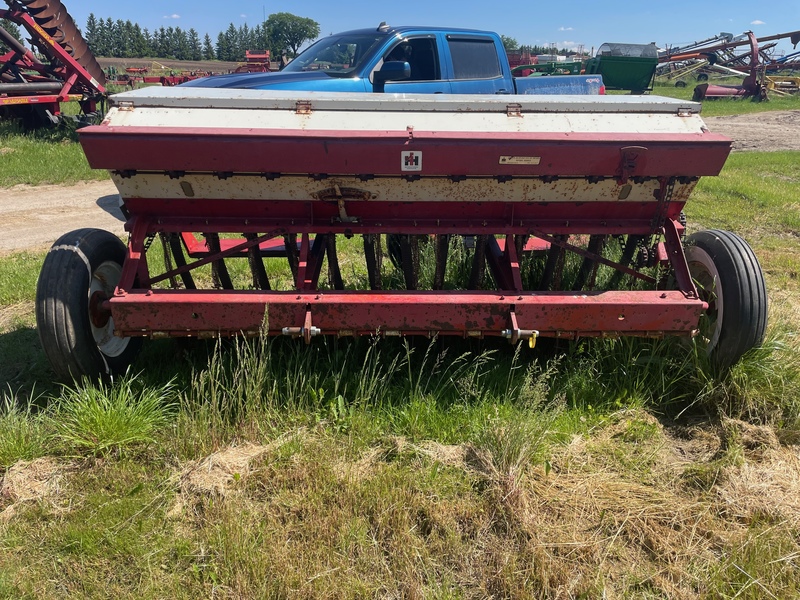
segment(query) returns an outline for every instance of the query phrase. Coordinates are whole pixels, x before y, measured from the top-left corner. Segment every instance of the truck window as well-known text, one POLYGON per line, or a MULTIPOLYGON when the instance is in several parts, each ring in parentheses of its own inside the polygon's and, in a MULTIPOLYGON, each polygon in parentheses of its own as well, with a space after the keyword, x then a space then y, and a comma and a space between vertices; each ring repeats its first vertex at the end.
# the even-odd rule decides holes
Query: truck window
POLYGON ((480 38, 448 36, 448 43, 453 65, 454 79, 487 79, 500 77, 502 73, 494 41, 487 38, 480 38))
POLYGON ((332 77, 352 77, 365 58, 369 58, 374 47, 385 40, 385 34, 352 34, 348 35, 331 36, 322 39, 312 45, 290 62, 284 70, 286 72, 298 72, 316 70, 320 70, 332 77))
POLYGON ((384 56, 384 61, 396 60, 408 62, 411 68, 411 76, 407 81, 428 81, 441 79, 436 40, 432 37, 424 37, 420 38, 407 38, 396 45, 384 56))

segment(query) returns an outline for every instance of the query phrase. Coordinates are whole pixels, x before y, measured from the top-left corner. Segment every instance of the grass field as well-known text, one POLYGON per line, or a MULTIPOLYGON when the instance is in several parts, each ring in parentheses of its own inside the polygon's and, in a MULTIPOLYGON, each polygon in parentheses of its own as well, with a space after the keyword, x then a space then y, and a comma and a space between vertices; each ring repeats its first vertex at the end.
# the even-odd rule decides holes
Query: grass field
MULTIPOLYGON (((690 229, 717 227, 739 232, 752 244, 766 273, 771 302, 768 340, 724 376, 712 376, 700 353, 676 341, 600 340, 530 349, 485 341, 398 340, 321 341, 308 348, 289 340, 181 346, 167 339, 147 345, 131 376, 110 384, 64 388, 53 382, 35 331, 33 303, 42 254, 18 253, 0 259, 0 527, 0 598, 365 598, 794 598, 800 595, 800 455, 800 311, 797 198, 800 192, 800 152, 733 154, 720 177, 703 179, 686 210, 690 229)), ((7 132, 0 145, 19 143, 18 136, 7 132)))

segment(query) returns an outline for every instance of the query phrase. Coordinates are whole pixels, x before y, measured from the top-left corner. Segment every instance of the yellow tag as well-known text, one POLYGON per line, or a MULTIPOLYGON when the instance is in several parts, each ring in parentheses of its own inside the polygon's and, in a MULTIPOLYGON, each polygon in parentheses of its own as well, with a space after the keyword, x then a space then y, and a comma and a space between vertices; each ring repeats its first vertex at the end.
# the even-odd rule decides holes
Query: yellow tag
POLYGON ((533 349, 534 347, 535 349, 536 341, 536 337, 538 336, 531 336, 528 340, 529 348, 533 349))

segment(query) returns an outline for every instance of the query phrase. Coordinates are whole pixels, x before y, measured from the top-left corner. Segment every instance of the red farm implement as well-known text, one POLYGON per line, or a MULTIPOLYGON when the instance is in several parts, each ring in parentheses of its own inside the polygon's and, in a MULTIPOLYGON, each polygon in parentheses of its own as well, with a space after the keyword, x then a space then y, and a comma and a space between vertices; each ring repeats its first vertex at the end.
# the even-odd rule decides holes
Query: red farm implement
POLYGON ((800 30, 757 38, 753 32, 749 31, 737 37, 726 33, 680 48, 673 48, 659 53, 659 62, 666 64, 661 73, 662 79, 676 80, 675 86, 685 87, 687 75, 696 76, 698 81, 707 82, 712 75, 727 77, 745 75, 741 85, 718 85, 703 82, 694 89, 694 99, 734 97, 760 99, 766 99, 768 89, 776 89, 780 87, 764 77, 769 73, 775 75, 783 71, 793 71, 799 67, 797 51, 776 59, 772 56, 778 41, 788 39, 795 47, 800 41, 800 30), (738 47, 750 45, 749 52, 737 52, 738 47))
POLYGON ((245 50, 245 56, 246 60, 244 64, 240 64, 234 71, 236 73, 261 73, 270 71, 270 50, 245 50))
POLYGON ((0 118, 20 118, 28 128, 57 121, 62 117, 61 103, 73 101, 80 105, 79 121, 89 122, 93 120, 105 93, 105 79, 104 74, 82 37, 77 27, 61 2, 57 0, 6 0, 9 9, 0 11, 0 17, 21 28, 28 34, 33 51, 21 43, 9 32, 0 27, 0 49, 6 47, 7 53, 0 55, 0 118))
POLYGON ((190 88, 151 88, 116 95, 104 123, 81 129, 81 143, 92 167, 109 170, 123 200, 129 234, 127 246, 101 230, 77 230, 58 239, 45 260, 36 295, 39 333, 54 370, 63 378, 125 371, 143 338, 286 335, 312 342, 316 336, 422 336, 504 337, 513 343, 545 337, 572 339, 583 336, 700 336, 716 365, 729 366, 764 338, 767 304, 763 274, 750 247, 734 233, 704 230, 685 237, 682 210, 700 176, 717 176, 730 151, 730 140, 706 130, 696 103, 649 96, 394 96, 190 88))

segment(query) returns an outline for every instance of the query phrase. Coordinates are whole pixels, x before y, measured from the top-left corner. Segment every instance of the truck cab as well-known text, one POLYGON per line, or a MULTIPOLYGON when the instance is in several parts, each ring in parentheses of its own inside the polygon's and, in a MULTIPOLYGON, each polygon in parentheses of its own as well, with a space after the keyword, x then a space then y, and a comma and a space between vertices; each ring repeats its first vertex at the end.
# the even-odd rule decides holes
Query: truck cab
POLYGON ((355 30, 332 35, 318 40, 293 60, 281 72, 257 74, 233 74, 195 80, 184 85, 198 87, 357 92, 477 94, 518 94, 500 37, 494 32, 461 29, 426 27, 390 27, 382 23, 378 28, 355 30))

